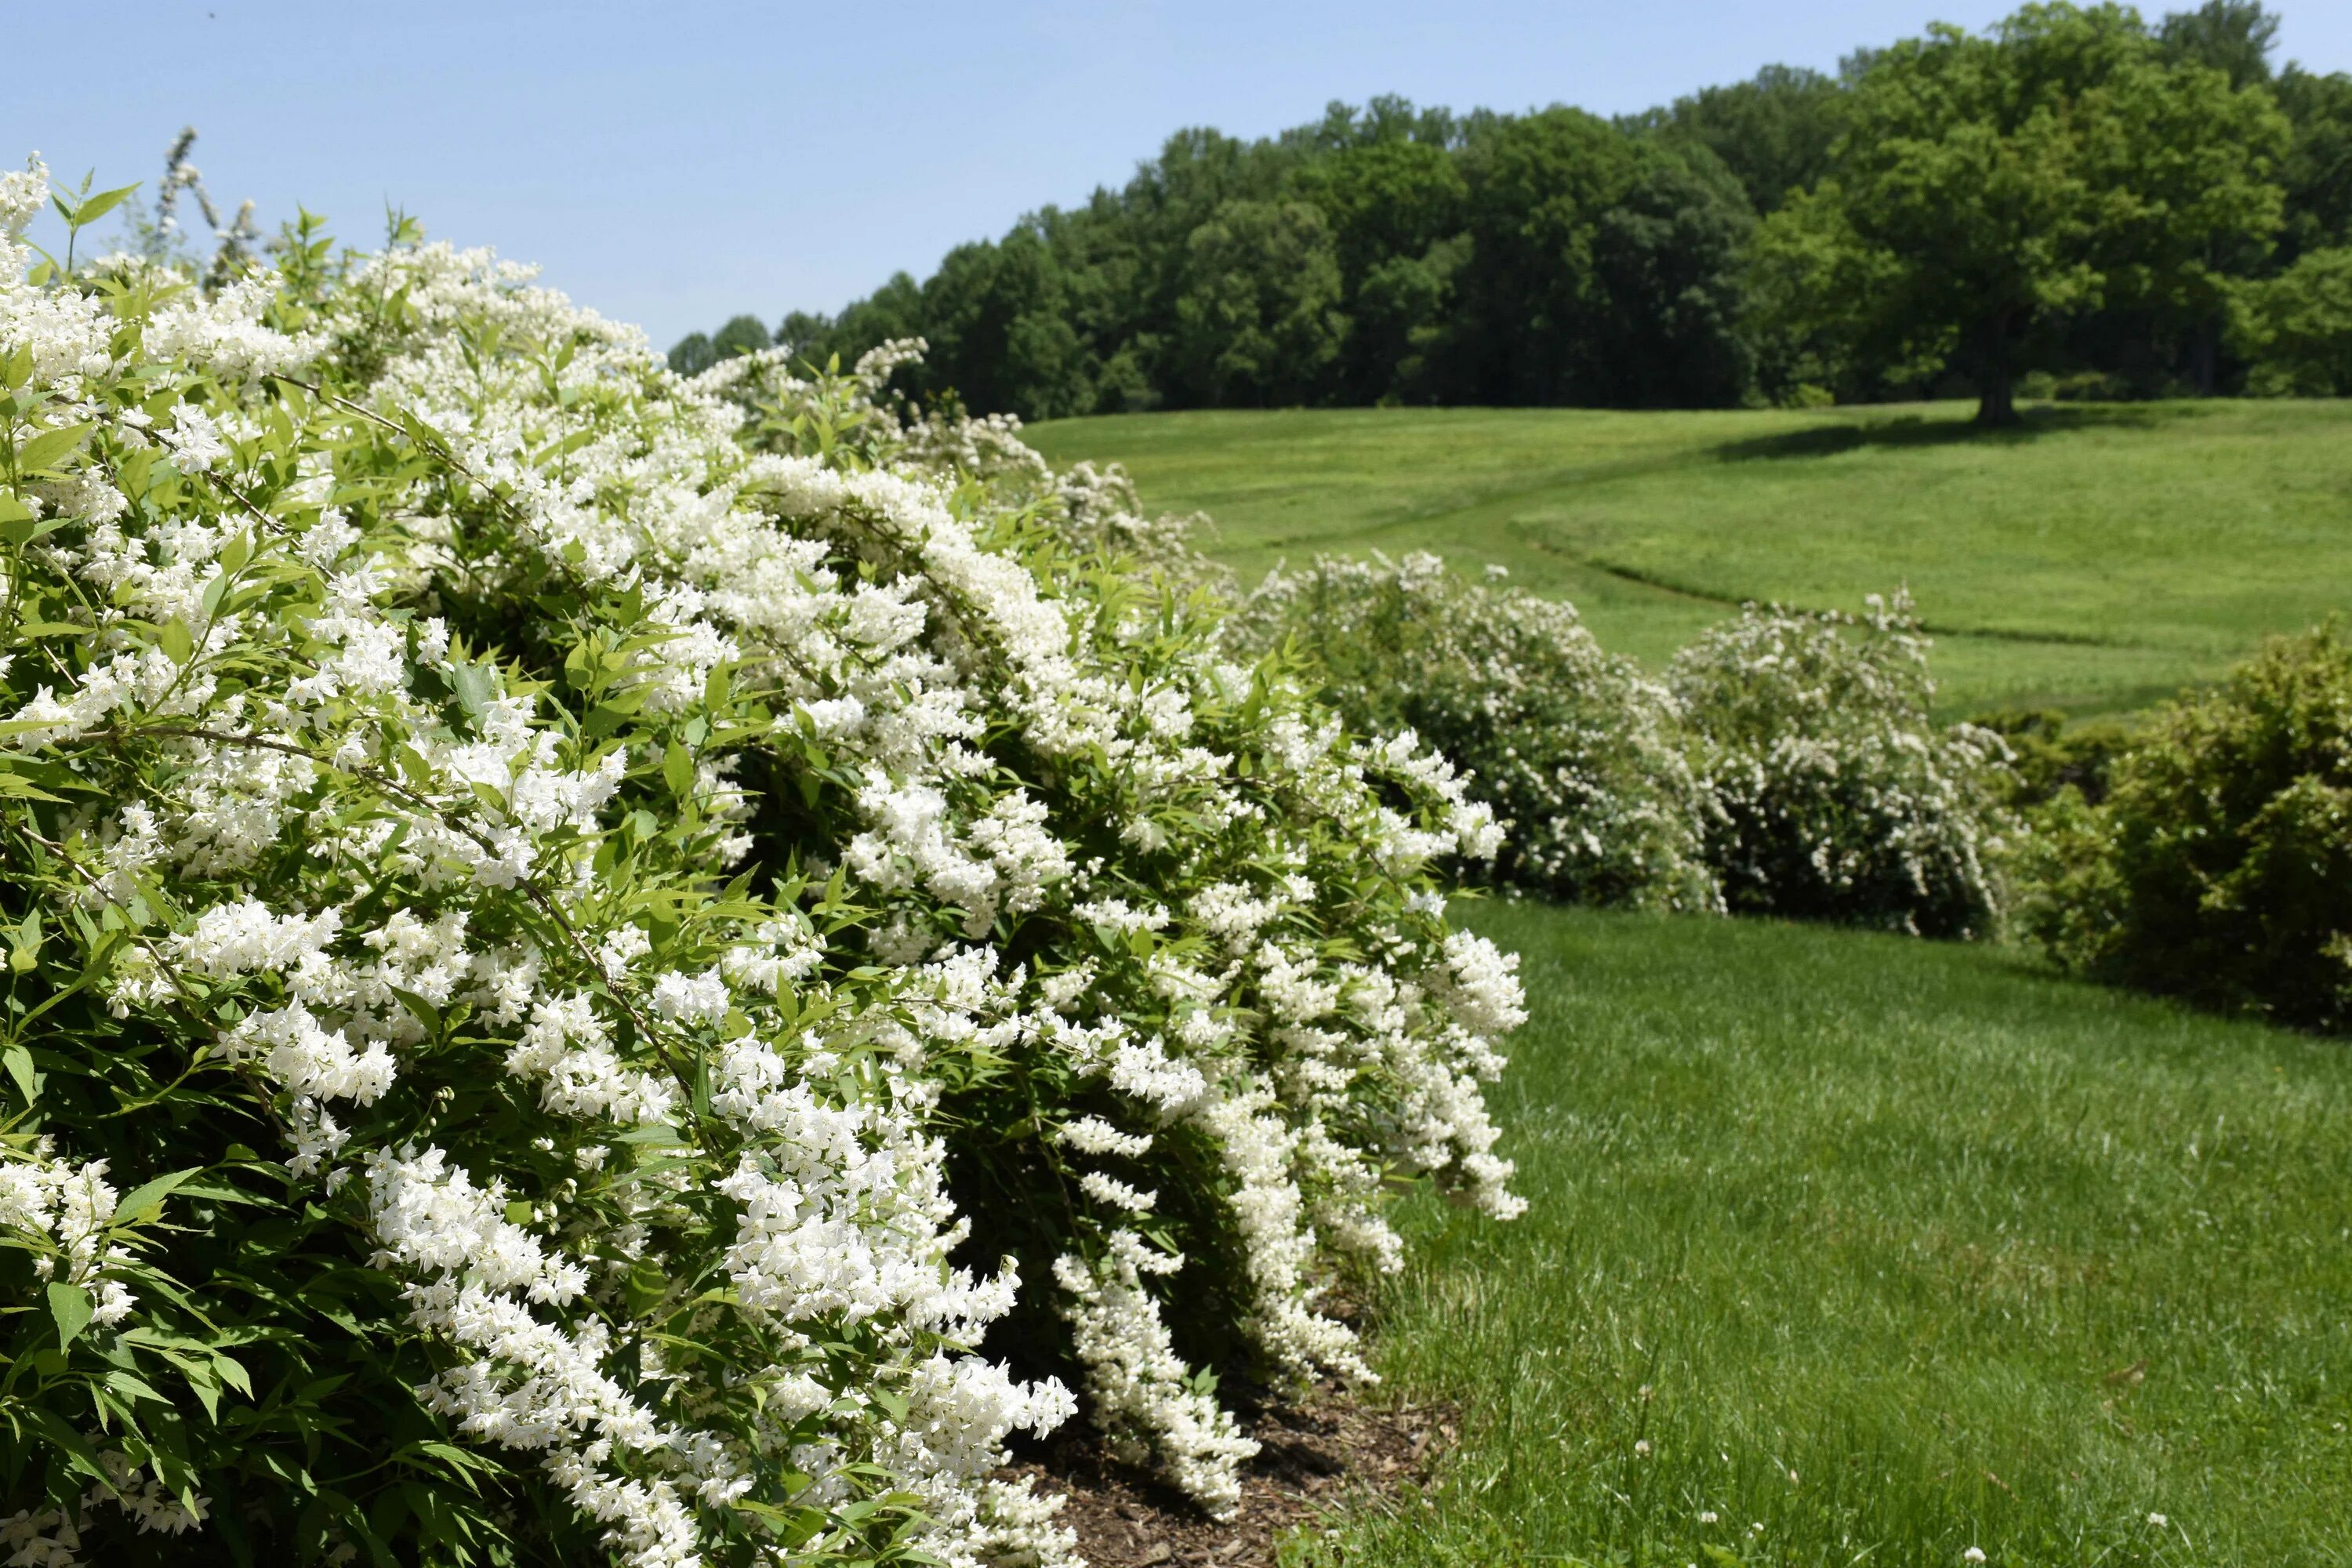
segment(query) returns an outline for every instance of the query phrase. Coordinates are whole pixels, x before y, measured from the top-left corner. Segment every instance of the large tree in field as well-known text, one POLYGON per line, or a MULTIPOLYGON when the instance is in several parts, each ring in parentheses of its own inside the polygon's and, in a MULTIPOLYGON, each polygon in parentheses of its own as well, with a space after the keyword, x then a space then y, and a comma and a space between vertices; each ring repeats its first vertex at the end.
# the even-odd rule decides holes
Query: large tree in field
POLYGON ((2287 124, 2261 87, 2234 88, 2228 73, 2166 51, 2127 7, 2031 5, 1982 36, 1943 26, 1876 56, 1854 83, 1831 174, 1773 215, 1759 234, 1758 255, 1777 328, 1843 342, 1866 361, 1926 368, 1950 360, 1974 378, 1982 424, 2012 422, 2015 378, 2047 350, 2047 329, 2065 312, 2128 305, 2196 319, 2219 317, 2229 289, 2221 260, 2264 243, 2279 225, 2281 195, 2272 174, 2287 143, 2287 124))

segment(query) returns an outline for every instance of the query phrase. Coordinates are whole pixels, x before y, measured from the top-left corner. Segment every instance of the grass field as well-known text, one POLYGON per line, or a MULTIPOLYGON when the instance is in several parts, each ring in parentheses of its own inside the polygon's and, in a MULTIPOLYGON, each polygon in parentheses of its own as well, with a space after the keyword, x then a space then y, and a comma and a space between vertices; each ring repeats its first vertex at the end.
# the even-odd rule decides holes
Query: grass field
POLYGON ((1483 905, 1471 922, 1522 955, 1533 1013, 1496 1100, 1531 1210, 1507 1226, 1426 1202, 1412 1211, 1411 1266, 1378 1297, 1381 1363, 1397 1394, 1460 1402, 1465 1441, 1424 1503, 1341 1517, 1331 1538, 1300 1542, 1294 1561, 1370 1568, 1522 1564, 1959 1564, 1973 1545, 1993 1564, 2323 1564, 2352 1562, 2352 1259, 2345 1195, 2352 1190, 2352 1057, 2326 1043, 2047 978, 2010 952, 1753 921, 1604 915, 1532 905, 1483 905))
POLYGON ((1855 609, 1865 594, 1908 584, 1939 640, 1937 663, 1953 711, 2021 702, 2085 712, 2128 710, 2218 673, 2266 633, 2297 629, 2352 604, 2352 404, 2226 402, 2035 409, 2023 430, 1989 437, 1969 428, 1968 405, 1685 413, 1447 409, 1181 413, 1064 421, 1032 427, 1031 439, 1057 463, 1087 458, 1124 461, 1154 510, 1207 510, 1220 525, 1211 547, 1252 579, 1277 559, 1330 552, 1436 550, 1466 569, 1499 562, 1524 585, 1576 602, 1604 643, 1654 663, 1744 598, 1855 609))

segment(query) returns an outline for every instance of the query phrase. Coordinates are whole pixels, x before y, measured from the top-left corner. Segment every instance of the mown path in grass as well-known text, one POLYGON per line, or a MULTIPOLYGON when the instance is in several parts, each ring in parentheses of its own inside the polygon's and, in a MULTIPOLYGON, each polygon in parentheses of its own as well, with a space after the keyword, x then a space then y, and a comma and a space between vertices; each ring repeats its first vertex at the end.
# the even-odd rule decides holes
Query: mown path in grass
POLYGON ((1409 1212, 1409 1268, 1377 1292, 1381 1365, 1396 1394, 1461 1402, 1465 1437, 1426 1505, 1350 1516, 1298 1561, 1370 1568, 1539 1563, 1959 1564, 1971 1545, 1997 1564, 2324 1564, 2352 1560, 2352 1054, 2323 1042, 2046 977, 2012 952, 1759 921, 1649 918, 1496 903, 1474 908, 1470 922, 1519 953, 1533 1013, 1495 1101, 1530 1211, 1506 1226, 1423 1201, 1409 1212))
POLYGON ((1987 437, 1969 428, 1962 404, 1816 411, 1637 412, 1524 409, 1217 411, 1061 421, 1032 427, 1031 439, 1052 458, 1124 461, 1154 510, 1210 511, 1219 526, 1210 546, 1252 581, 1276 560, 1331 552, 1436 550, 1467 570, 1499 563, 1523 585, 1576 602, 1604 643, 1654 663, 1746 598, 1853 610, 1866 594, 1908 584, 1939 640, 1937 665, 1954 711, 2026 703, 2085 712, 2129 710, 2222 670, 2267 633, 2297 629, 2352 605, 2352 404, 2227 402, 2035 409, 2021 431, 1987 437))

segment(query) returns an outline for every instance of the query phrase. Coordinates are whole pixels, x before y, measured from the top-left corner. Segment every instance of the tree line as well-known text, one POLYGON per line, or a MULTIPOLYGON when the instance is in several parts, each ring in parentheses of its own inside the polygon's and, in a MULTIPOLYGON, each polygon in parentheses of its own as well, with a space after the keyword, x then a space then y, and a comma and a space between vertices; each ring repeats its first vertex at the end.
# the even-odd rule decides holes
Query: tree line
POLYGON ((1981 34, 1949 26, 1847 58, 1834 74, 1780 66, 1638 115, 1606 120, 1573 108, 1460 114, 1387 97, 1255 142, 1201 128, 1180 132, 1122 187, 1025 216, 1000 239, 956 247, 927 280, 902 272, 838 313, 737 318, 670 351, 682 372, 778 342, 819 363, 900 336, 928 339, 929 356, 899 374, 913 395, 1034 418, 1159 408, 1399 403, 1698 407, 1974 394, 1988 423, 2011 419, 2018 395, 2352 395, 2352 76, 2272 65, 2279 18, 2255 0, 2214 0, 2151 23, 2120 5, 2032 4, 1981 34))

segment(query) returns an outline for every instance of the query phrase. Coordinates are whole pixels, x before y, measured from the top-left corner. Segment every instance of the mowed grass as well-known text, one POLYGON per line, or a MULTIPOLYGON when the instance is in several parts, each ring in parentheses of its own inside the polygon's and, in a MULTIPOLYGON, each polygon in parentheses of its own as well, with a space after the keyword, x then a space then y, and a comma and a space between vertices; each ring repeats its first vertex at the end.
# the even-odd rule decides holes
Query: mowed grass
POLYGON ((1936 663, 1952 711, 2027 703, 2085 712, 2126 711, 2219 674, 2267 634, 2299 629, 2352 605, 2352 403, 2217 401, 2032 410, 2023 430, 1990 437, 1972 430, 1965 404, 1796 411, 1665 412, 1455 409, 1226 411, 1118 416, 1040 424, 1028 434, 1051 458, 1123 461, 1153 510, 1209 511, 1219 525, 1210 547, 1252 581, 1276 559, 1433 549, 1466 570, 1499 563, 1524 586, 1575 602, 1603 642, 1654 664, 1747 598, 1857 610, 1865 595, 1907 584, 1938 639, 1936 663))
POLYGON ((1376 1292, 1379 1359, 1394 1395, 1459 1403, 1464 1438, 1424 1501, 1350 1512, 1292 1544, 1290 1562, 1370 1568, 1517 1563, 1959 1565, 1972 1545, 1997 1564, 2325 1564, 2352 1562, 2352 1059, 2343 1047, 2046 977, 2011 952, 1747 921, 1654 918, 1490 903, 1470 923, 1521 954, 1533 1014, 1494 1099, 1530 1211, 1507 1226, 1423 1201, 1409 1211, 1409 1268, 1376 1292))

